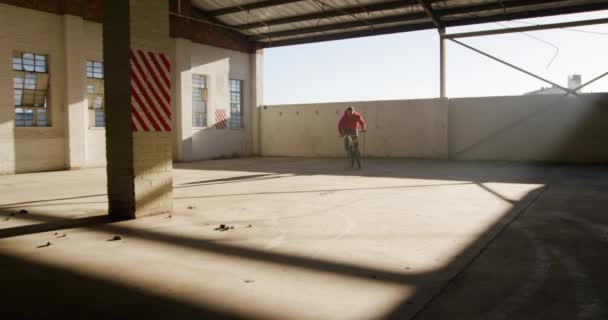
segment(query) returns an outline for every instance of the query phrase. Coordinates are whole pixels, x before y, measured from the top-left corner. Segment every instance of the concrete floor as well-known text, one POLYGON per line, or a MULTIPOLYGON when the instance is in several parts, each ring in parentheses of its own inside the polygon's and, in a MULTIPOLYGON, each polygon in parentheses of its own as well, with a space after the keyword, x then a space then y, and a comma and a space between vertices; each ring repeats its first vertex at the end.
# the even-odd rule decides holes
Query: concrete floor
POLYGON ((118 222, 106 219, 105 169, 0 176, 0 277, 1 281, 0 319, 43 318, 131 319, 136 318, 343 319, 608 319, 608 277, 602 272, 608 268, 608 167, 534 166, 524 164, 389 160, 367 160, 362 171, 347 169, 343 160, 299 159, 238 159, 175 165, 174 213, 118 222), (221 223, 235 228, 227 231, 215 231, 221 223), (28 214, 16 213, 25 208, 28 214))

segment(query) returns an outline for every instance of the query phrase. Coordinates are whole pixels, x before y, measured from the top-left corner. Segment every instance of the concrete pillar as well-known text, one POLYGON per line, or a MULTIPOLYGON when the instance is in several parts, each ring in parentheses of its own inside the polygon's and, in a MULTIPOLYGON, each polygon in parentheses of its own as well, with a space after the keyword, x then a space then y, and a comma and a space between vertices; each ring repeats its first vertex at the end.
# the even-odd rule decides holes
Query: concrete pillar
POLYGON ((191 41, 186 39, 176 38, 174 48, 175 66, 173 76, 175 80, 174 91, 175 100, 174 107, 175 112, 174 123, 175 127, 174 144, 175 148, 174 153, 175 159, 182 161, 192 161, 192 76, 190 71, 191 67, 191 41))
POLYGON ((66 89, 65 96, 67 100, 68 107, 67 118, 68 156, 68 167, 71 169, 78 169, 86 166, 86 135, 88 127, 88 108, 85 102, 86 62, 84 54, 84 20, 80 17, 69 15, 63 15, 63 24, 65 59, 65 69, 66 89))
POLYGON ((252 80, 251 97, 252 97, 251 104, 251 125, 249 126, 251 129, 250 135, 252 139, 252 155, 262 155, 261 129, 261 109, 263 105, 263 50, 260 49, 251 55, 251 76, 252 80))
POLYGON ((439 29, 440 51, 440 98, 446 98, 446 58, 445 54, 446 46, 446 41, 444 37, 445 33, 445 28, 439 29))
POLYGON ((106 125, 106 140, 109 210, 111 216, 122 218, 131 218, 172 211, 172 201, 171 100, 170 82, 172 78, 170 74, 172 57, 170 51, 168 0, 103 0, 103 44, 105 71, 106 125))

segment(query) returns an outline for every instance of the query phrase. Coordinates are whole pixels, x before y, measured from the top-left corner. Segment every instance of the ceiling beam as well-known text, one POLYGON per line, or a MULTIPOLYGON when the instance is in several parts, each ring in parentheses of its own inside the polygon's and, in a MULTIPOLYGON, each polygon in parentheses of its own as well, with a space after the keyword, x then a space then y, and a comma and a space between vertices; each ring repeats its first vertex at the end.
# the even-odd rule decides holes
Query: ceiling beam
POLYGON ((189 12, 184 12, 186 15, 171 12, 170 15, 172 19, 171 24, 171 28, 172 36, 177 37, 181 37, 189 39, 193 41, 210 45, 240 51, 251 52, 256 44, 251 42, 246 36, 226 25, 222 22, 213 17, 210 17, 205 11, 192 6, 189 12))
MULTIPOLYGON (((427 13, 423 12, 397 15, 384 17, 332 24, 328 24, 312 27, 255 34, 249 37, 250 39, 259 40, 273 38, 286 37, 311 33, 330 31, 360 27, 368 25, 379 25, 389 23, 413 21, 423 19, 428 17, 427 13)), ((504 7, 497 3, 489 4, 467 7, 467 12, 472 14, 477 12, 500 9, 504 7)), ((435 15, 442 17, 462 13, 465 7, 456 7, 458 8, 434 9, 435 15)), ((503 2, 505 8, 514 8, 524 6, 520 0, 508 0, 503 2)), ((527 2, 528 4, 531 2, 536 4, 554 2, 560 2, 565 0, 532 0, 527 2)))
MULTIPOLYGON (((578 13, 608 9, 608 1, 603 2, 582 4, 558 7, 540 10, 505 13, 494 14, 490 16, 486 16, 462 18, 451 20, 442 20, 445 27, 461 26, 481 23, 485 23, 530 18, 534 18, 566 14, 578 13)), ((320 35, 266 42, 260 42, 260 46, 265 47, 275 47, 310 43, 328 41, 396 33, 432 29, 436 28, 435 23, 427 22, 396 26, 363 30, 344 32, 326 35, 320 35)), ((439 15, 455 14, 451 9, 446 9, 436 10, 439 15)), ((483 11, 487 10, 475 5, 475 10, 483 11)), ((547 0, 536 0, 537 3, 547 0)), ((513 4, 509 7, 520 7, 513 4)), ((521 7, 525 7, 522 3, 521 7)))
POLYGON ((544 4, 550 4, 554 3, 557 4, 570 0, 530 0, 526 1, 516 0, 502 0, 501 2, 497 2, 477 5, 467 6, 460 6, 451 8, 439 9, 435 10, 440 17, 445 15, 462 14, 466 14, 476 12, 495 10, 508 9, 544 4))
POLYGON ((560 23, 527 26, 523 27, 510 28, 494 30, 488 30, 472 32, 447 34, 443 37, 447 39, 451 39, 483 36, 524 32, 545 30, 562 28, 566 28, 584 26, 602 24, 608 24, 608 17, 603 19, 599 19, 576 21, 560 23))
POLYGON ((529 10, 518 12, 502 13, 489 16, 482 16, 448 20, 444 19, 443 22, 446 27, 464 26, 466 25, 486 23, 520 19, 535 18, 550 16, 579 13, 601 10, 608 10, 608 1, 602 2, 590 3, 567 6, 562 6, 553 8, 538 10, 529 10))
POLYGON ((231 27, 225 24, 221 21, 214 17, 210 16, 208 12, 193 6, 191 9, 191 16, 194 18, 200 19, 204 21, 208 21, 210 25, 214 25, 225 30, 242 36, 242 34, 231 27))
MULTIPOLYGON (((302 15, 267 20, 251 23, 236 25, 232 26, 234 29, 245 30, 277 25, 329 18, 357 14, 368 13, 387 10, 392 10, 410 6, 416 6, 419 4, 417 0, 401 0, 367 5, 363 7, 359 7, 345 8, 338 11, 332 10, 302 15)), ((503 5, 497 3, 441 9, 438 8, 434 10, 435 14, 440 18, 447 15, 473 13, 484 11, 508 8, 515 8, 519 7, 539 4, 556 3, 565 1, 567 0, 532 0, 523 2, 519 0, 503 0, 503 5)), ((427 3, 437 2, 437 0, 426 0, 427 3)))
POLYGON ((250 39, 260 40, 263 39, 285 37, 319 32, 349 29, 359 27, 371 26, 392 23, 426 19, 428 18, 425 12, 421 12, 419 13, 407 14, 390 16, 361 20, 355 20, 347 22, 323 25, 312 27, 264 33, 256 34, 250 37, 250 39))
POLYGON ((418 0, 418 2, 435 25, 438 28, 443 28, 443 26, 439 17, 435 12, 432 7, 430 3, 426 0, 418 0))
MULTIPOLYGON (((233 27, 240 30, 245 30, 269 26, 276 25, 293 23, 314 20, 358 14, 368 13, 386 10, 392 10, 410 6, 417 6, 418 2, 415 0, 401 0, 397 1, 393 1, 354 7, 342 8, 339 10, 329 10, 308 14, 267 20, 251 23, 238 25, 234 25, 233 27)), ((439 0, 433 0, 434 2, 439 0)))
POLYGON ((267 8, 275 6, 304 1, 302 0, 266 0, 264 1, 256 2, 242 5, 223 8, 215 10, 211 10, 207 11, 209 15, 213 17, 217 16, 224 15, 241 12, 242 11, 246 11, 267 8))
POLYGON ((261 43, 261 46, 266 48, 302 44, 318 42, 330 41, 354 38, 389 34, 421 30, 434 29, 435 25, 431 22, 403 25, 380 28, 369 29, 345 32, 327 35, 320 35, 308 37, 261 43))

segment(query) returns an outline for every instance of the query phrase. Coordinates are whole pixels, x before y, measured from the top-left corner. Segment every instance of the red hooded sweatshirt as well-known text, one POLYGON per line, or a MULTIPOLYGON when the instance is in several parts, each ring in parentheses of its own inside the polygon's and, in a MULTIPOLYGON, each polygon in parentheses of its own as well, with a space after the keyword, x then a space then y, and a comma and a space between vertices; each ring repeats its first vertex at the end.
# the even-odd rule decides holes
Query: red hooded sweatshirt
POLYGON ((361 115, 354 111, 352 117, 349 118, 346 110, 343 115, 338 124, 338 128, 340 135, 344 135, 344 131, 345 129, 349 129, 356 130, 358 125, 359 124, 360 124, 363 131, 367 130, 366 129, 366 124, 361 115))

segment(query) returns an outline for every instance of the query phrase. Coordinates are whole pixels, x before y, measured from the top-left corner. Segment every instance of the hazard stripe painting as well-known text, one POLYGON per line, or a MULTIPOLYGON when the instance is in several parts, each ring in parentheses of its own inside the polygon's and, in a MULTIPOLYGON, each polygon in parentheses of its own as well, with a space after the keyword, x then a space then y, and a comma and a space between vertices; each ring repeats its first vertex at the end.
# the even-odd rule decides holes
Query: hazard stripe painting
POLYGON ((141 50, 132 49, 130 53, 130 81, 133 131, 142 132, 171 132, 171 102, 170 63, 166 56, 162 53, 148 52, 141 50))
POLYGON ((228 120, 226 111, 223 109, 217 109, 215 112, 216 122, 216 126, 215 124, 216 129, 222 130, 227 129, 227 120, 228 120))

